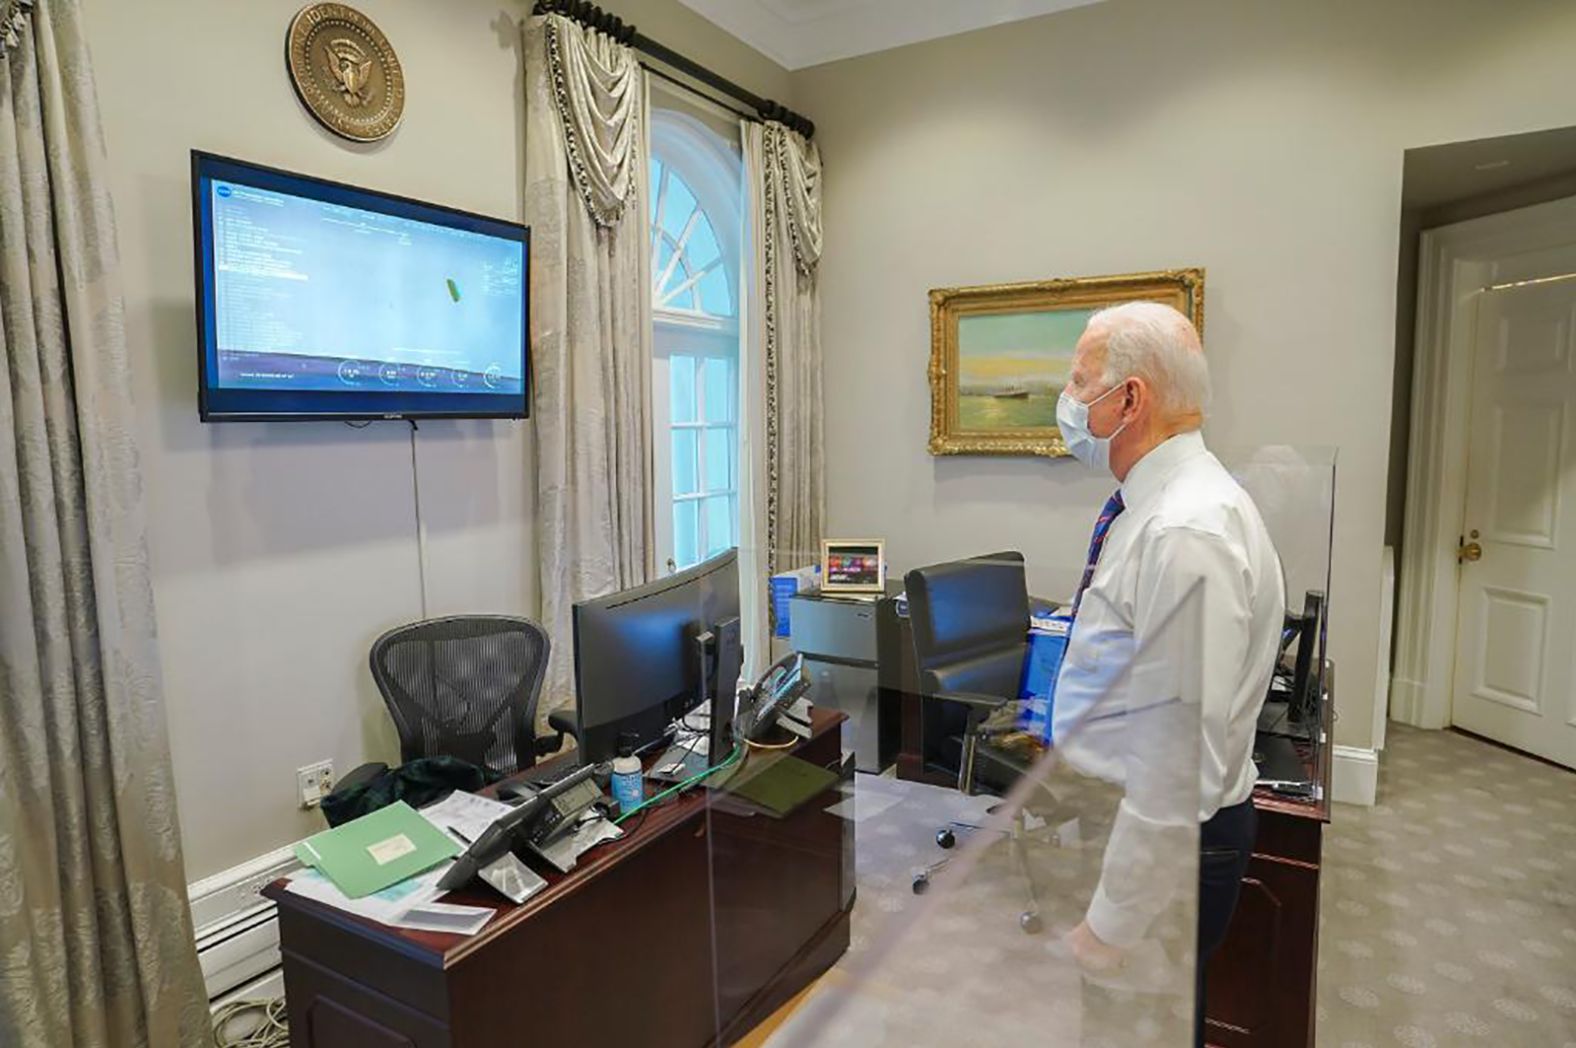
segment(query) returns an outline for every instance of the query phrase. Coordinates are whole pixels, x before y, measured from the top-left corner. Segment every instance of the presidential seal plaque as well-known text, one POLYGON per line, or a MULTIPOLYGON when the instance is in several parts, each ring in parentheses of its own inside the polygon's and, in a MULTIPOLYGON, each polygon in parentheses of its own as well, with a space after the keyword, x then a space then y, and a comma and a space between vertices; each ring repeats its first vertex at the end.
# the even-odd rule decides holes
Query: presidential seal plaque
POLYGON ((288 71, 297 96, 318 121, 338 135, 359 142, 373 142, 388 136, 401 120, 405 98, 403 73, 397 56, 382 31, 362 13, 342 3, 326 2, 310 4, 295 15, 287 32, 286 53, 288 71))

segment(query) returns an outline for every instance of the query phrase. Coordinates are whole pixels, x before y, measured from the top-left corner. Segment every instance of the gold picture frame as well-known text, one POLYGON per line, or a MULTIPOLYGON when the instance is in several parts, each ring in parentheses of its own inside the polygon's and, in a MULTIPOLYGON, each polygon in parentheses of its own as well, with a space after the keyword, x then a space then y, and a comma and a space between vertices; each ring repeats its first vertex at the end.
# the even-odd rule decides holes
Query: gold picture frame
POLYGON ((1055 422, 1055 403, 1066 378, 1074 344, 1090 314, 1097 309, 1135 300, 1157 301, 1173 306, 1189 316, 1203 337, 1205 269, 1197 267, 1109 276, 1069 278, 1035 282, 931 289, 931 356, 928 370, 932 402, 929 450, 934 455, 1004 455, 1060 457, 1069 455, 1055 422))

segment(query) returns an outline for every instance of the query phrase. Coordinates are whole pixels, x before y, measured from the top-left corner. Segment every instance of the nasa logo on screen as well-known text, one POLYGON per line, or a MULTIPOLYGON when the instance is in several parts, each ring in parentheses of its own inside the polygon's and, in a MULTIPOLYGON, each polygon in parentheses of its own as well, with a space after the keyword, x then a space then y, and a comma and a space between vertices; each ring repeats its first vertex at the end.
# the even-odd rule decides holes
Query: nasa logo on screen
POLYGON ((286 40, 287 69, 299 99, 319 122, 336 134, 353 141, 372 142, 387 137, 399 125, 405 103, 405 85, 399 60, 383 32, 362 13, 342 3, 313 3, 299 11, 291 21, 286 40))

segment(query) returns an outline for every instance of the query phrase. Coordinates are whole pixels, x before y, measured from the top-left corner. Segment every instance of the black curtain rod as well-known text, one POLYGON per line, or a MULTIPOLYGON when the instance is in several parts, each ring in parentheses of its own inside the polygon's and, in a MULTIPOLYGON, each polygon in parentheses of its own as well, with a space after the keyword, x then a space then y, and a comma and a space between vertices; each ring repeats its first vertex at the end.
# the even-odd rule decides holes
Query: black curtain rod
POLYGON ((742 102, 756 112, 760 119, 777 121, 809 138, 815 133, 812 121, 774 101, 762 98, 639 32, 632 24, 626 23, 586 0, 537 0, 532 12, 538 15, 559 14, 604 34, 714 89, 742 102))

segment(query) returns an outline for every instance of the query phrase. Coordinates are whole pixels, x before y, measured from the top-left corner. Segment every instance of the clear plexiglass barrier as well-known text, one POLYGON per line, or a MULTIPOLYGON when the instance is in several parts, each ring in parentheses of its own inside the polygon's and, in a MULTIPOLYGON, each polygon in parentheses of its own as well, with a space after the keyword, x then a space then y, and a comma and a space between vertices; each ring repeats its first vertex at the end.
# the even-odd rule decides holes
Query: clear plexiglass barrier
MULTIPOLYGON (((1235 880, 1246 861, 1200 844, 1224 796, 1269 773, 1220 756, 1255 732, 1253 698, 1221 691, 1246 678, 1221 668, 1248 649, 1220 632, 1219 576, 1178 562, 1149 593, 1131 633, 1111 628, 1109 616, 1072 617, 1070 593, 1046 600, 1028 596, 1024 557, 983 547, 977 554, 934 565, 892 565, 884 592, 861 595, 804 592, 772 602, 772 667, 736 699, 734 741, 711 761, 705 805, 717 1043, 783 1046, 1046 1045, 1189 1045, 1197 1035, 1200 931, 1221 941, 1200 906, 1220 907, 1219 879, 1235 880)), ((1258 717, 1278 779, 1307 779, 1318 744, 1334 454, 1305 448, 1269 447, 1218 456, 1259 508, 1284 577, 1285 629, 1248 657, 1270 697, 1258 717), (1292 694, 1299 647, 1309 650, 1307 699, 1292 694), (1318 606, 1304 636, 1300 626, 1311 595, 1318 606)))

